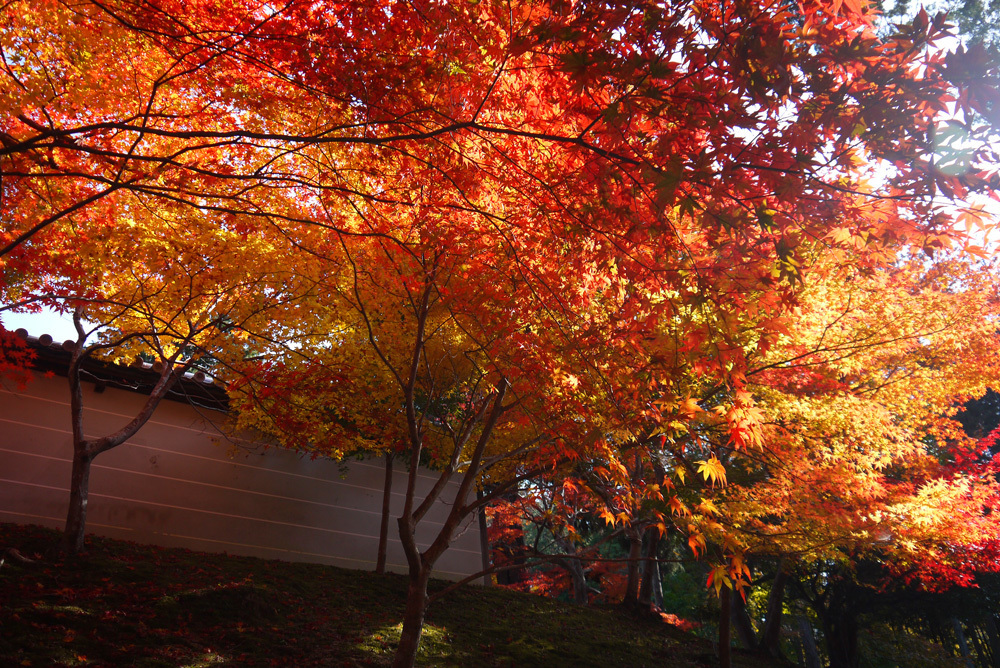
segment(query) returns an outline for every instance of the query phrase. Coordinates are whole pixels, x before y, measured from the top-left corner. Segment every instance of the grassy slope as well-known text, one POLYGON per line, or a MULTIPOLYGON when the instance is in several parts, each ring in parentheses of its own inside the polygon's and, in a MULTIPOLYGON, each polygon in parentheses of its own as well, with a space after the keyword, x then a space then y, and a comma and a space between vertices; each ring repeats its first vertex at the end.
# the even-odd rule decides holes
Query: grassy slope
MULTIPOLYGON (((405 588, 405 578, 329 567, 149 547, 94 537, 89 541, 87 555, 75 564, 46 558, 29 565, 9 559, 0 568, 0 666, 149 666, 388 666, 400 619, 405 588)), ((712 644, 657 621, 633 618, 613 610, 581 608, 538 597, 492 588, 466 587, 437 602, 429 612, 419 664, 429 666, 503 666, 555 668, 561 666, 697 667, 717 665, 712 644)), ((58 535, 52 530, 0 523, 0 552, 12 546, 28 557, 49 552, 58 535)), ((760 668, 771 665, 764 659, 736 652, 734 666, 760 668)))

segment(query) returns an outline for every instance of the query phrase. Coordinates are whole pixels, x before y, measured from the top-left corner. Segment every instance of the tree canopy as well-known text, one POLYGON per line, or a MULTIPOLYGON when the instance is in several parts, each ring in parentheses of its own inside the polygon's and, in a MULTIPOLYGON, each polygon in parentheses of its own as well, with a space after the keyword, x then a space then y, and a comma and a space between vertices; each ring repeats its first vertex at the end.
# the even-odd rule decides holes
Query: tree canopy
POLYGON ((950 471, 932 456, 956 438, 948 415, 957 399, 983 393, 994 368, 995 288, 978 239, 993 226, 980 203, 1000 186, 993 136, 998 80, 983 51, 935 48, 951 31, 946 19, 921 13, 909 24, 877 31, 875 10, 862 1, 744 2, 415 2, 15 0, 0 8, 0 177, 0 290, 6 303, 92 311, 130 343, 158 346, 159 338, 139 335, 134 317, 166 326, 185 347, 221 359, 247 424, 315 454, 402 451, 412 466, 405 513, 398 523, 412 578, 398 666, 412 664, 433 565, 464 520, 481 507, 473 488, 497 496, 530 476, 586 465, 613 522, 630 523, 652 494, 669 507, 698 552, 715 545, 725 557, 714 583, 739 581, 746 550, 819 554, 892 535, 893 557, 907 563, 933 539, 958 549, 957 509, 970 525, 982 521, 994 488, 985 472, 950 471), (427 547, 419 548, 413 536, 429 504, 457 479, 454 513, 427 547), (441 473, 429 496, 417 498, 413 476, 422 461, 441 473))

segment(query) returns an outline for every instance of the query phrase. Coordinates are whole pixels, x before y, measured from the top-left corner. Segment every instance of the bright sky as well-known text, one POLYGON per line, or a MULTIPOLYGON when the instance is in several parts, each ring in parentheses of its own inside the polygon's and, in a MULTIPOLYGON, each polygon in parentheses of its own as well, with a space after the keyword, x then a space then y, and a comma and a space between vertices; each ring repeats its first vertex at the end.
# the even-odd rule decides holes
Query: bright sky
POLYGON ((0 314, 0 321, 8 331, 24 328, 33 336, 39 336, 46 333, 52 336, 54 341, 61 342, 69 339, 76 340, 77 336, 70 315, 61 315, 51 312, 46 312, 35 314, 17 314, 6 312, 0 314))

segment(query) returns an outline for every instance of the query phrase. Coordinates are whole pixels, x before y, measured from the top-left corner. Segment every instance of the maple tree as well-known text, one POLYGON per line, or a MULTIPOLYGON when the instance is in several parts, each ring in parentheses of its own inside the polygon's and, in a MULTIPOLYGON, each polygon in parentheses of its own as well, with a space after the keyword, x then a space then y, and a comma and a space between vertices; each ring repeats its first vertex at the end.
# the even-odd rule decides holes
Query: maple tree
POLYGON ((562 459, 582 457, 587 448, 599 448, 602 436, 589 416, 592 409, 575 393, 591 386, 586 376, 569 373, 584 343, 574 336, 580 315, 531 295, 528 282, 511 281, 501 263, 492 268, 488 249, 503 248, 488 227, 479 230, 476 247, 441 252, 438 239, 454 224, 454 216, 437 217, 429 205, 418 217, 398 211, 385 219, 374 210, 358 216, 357 226, 376 230, 391 220, 384 236, 362 235, 319 240, 314 252, 316 275, 301 277, 318 288, 307 322, 316 325, 312 332, 295 323, 296 347, 274 347, 243 368, 236 401, 242 426, 273 434, 295 447, 335 457, 359 449, 370 451, 394 450, 406 458, 409 472, 398 530, 407 560, 410 581, 400 654, 402 662, 412 662, 427 601, 427 584, 434 565, 464 523, 485 505, 517 483, 562 459), (447 494, 450 510, 440 528, 424 529, 422 522, 434 503, 447 494), (417 473, 422 463, 439 473, 430 489, 417 488, 417 473), (471 494, 479 484, 488 484, 489 490, 477 498, 471 494), (546 353, 549 364, 535 359, 546 353))
MULTIPOLYGON (((195 235, 196 226, 183 212, 137 208, 120 211, 115 226, 74 239, 73 274, 68 278, 52 269, 41 271, 34 286, 20 286, 13 301, 4 310, 44 307, 72 313, 77 337, 68 343, 71 354, 67 370, 73 449, 70 495, 63 548, 72 555, 83 548, 91 464, 97 456, 128 441, 149 419, 157 406, 189 371, 195 373, 198 362, 215 354, 239 354, 263 323, 270 323, 277 305, 286 306, 294 299, 287 290, 277 290, 274 272, 252 265, 228 265, 229 247, 243 243, 242 237, 215 227, 195 235), (94 437, 86 431, 83 381, 90 377, 84 366, 91 358, 126 364, 143 356, 153 362, 147 400, 132 418, 112 433, 94 437)), ((58 259, 57 264, 64 268, 68 260, 58 259)))
MULTIPOLYGON (((996 351, 992 322, 997 304, 992 267, 943 259, 929 266, 915 261, 870 276, 849 274, 842 285, 814 286, 816 297, 835 300, 822 306, 829 311, 813 320, 801 315, 793 332, 810 342, 798 349, 795 361, 761 365, 759 375, 773 384, 769 393, 759 390, 761 408, 776 415, 771 447, 781 447, 788 437, 804 448, 807 456, 781 457, 799 466, 788 473, 800 488, 804 481, 813 489, 812 499, 825 498, 826 484, 848 486, 853 497, 840 502, 862 508, 878 499, 890 500, 891 514, 906 526, 896 525, 893 517, 874 514, 849 520, 853 526, 836 526, 836 513, 823 513, 828 539, 857 530, 891 532, 899 549, 907 550, 907 531, 962 517, 973 522, 983 499, 967 489, 952 500, 945 489, 936 489, 936 481, 947 477, 950 490, 976 484, 989 494, 989 471, 940 464, 935 451, 936 443, 970 443, 953 417, 957 400, 982 394, 995 377, 996 351), (951 503, 970 503, 972 518, 947 511, 951 503), (833 448, 830 453, 816 452, 816 446, 833 448), (876 521, 866 529, 853 522, 876 521), (934 509, 938 493, 944 508, 934 509), (844 485, 844 475, 851 476, 852 484, 844 485)), ((968 523, 960 531, 971 542, 978 531, 968 523)), ((771 468, 770 484, 778 482, 777 468, 771 468)), ((810 521, 801 511, 791 521, 810 521)), ((839 494, 831 487, 827 498, 833 499, 839 494)))
MULTIPOLYGON (((688 387, 698 400, 658 405, 665 413, 674 412, 673 427, 652 457, 674 473, 673 480, 641 481, 632 471, 617 478, 621 487, 611 504, 624 512, 631 494, 644 494, 654 523, 672 523, 688 535, 691 550, 713 558, 708 584, 718 591, 749 586, 749 561, 759 557, 785 557, 772 585, 761 645, 776 654, 782 595, 791 572, 811 566, 849 580, 851 567, 874 559, 885 563, 885 577, 929 589, 971 584, 976 575, 996 569, 996 470, 993 434, 977 441, 966 437, 955 419, 956 403, 983 393, 995 380, 998 360, 995 336, 997 294, 992 264, 948 257, 905 259, 873 271, 835 255, 811 264, 816 273, 800 290, 796 310, 772 328, 780 335, 748 357, 749 369, 739 412, 718 401, 719 388, 688 387), (752 423, 734 431, 732 419, 753 417, 752 423), (738 447, 733 433, 745 441, 738 447)), ((822 609, 827 640, 835 665, 850 665, 857 646, 849 608, 822 609)), ((603 511, 609 524, 633 530, 645 519, 635 506, 619 515, 603 511)), ((548 527, 574 514, 548 511, 529 498, 529 516, 539 513, 548 527)), ((737 628, 752 647, 759 643, 747 622, 737 628)), ((756 340, 758 329, 746 327, 747 337, 756 340)))
MULTIPOLYGON (((883 39, 872 29, 872 12, 863 2, 743 3, 470 3, 160 2, 11 2, 3 7, 4 87, 0 87, 0 169, 3 175, 3 289, 10 293, 47 274, 72 284, 109 257, 107 248, 74 260, 79 243, 120 232, 123 210, 184 210, 201 235, 213 230, 235 235, 220 271, 270 260, 284 270, 256 290, 265 297, 288 283, 310 298, 272 318, 257 369, 233 353, 230 365, 282 389, 316 371, 326 400, 271 403, 292 410, 284 427, 304 428, 310 445, 332 455, 361 448, 381 453, 400 440, 408 450, 410 477, 400 532, 410 566, 411 590, 397 665, 412 665, 431 569, 465 515, 479 508, 465 499, 476 485, 495 487, 568 458, 600 459, 609 471, 608 488, 623 499, 648 481, 631 483, 615 447, 660 433, 679 470, 721 486, 745 452, 763 445, 753 362, 780 341, 783 318, 798 301, 801 285, 837 264, 814 267, 817 244, 855 266, 876 271, 920 249, 976 248, 956 222, 976 231, 989 224, 970 196, 997 187, 993 150, 966 120, 940 121, 949 106, 988 117, 996 90, 988 64, 966 52, 947 54, 930 47, 949 32, 944 20, 924 15, 883 39), (423 553, 413 532, 429 505, 414 498, 415 468, 425 453, 442 474, 431 500, 453 479, 461 479, 454 515, 423 553), (687 432, 698 449, 697 460, 675 447, 687 432), (373 389, 371 402, 355 388, 373 389)), ((711 506, 667 492, 691 526, 692 546, 704 553, 718 519, 711 506)), ((712 581, 719 587, 740 571, 739 546, 721 542, 731 559, 712 581)), ((803 457, 788 444, 789 466, 803 457)))
MULTIPOLYGON (((992 546, 997 527, 992 509, 997 491, 992 459, 957 455, 952 463, 943 462, 940 453, 945 444, 959 454, 974 447, 953 418, 956 401, 983 393, 996 378, 995 330, 996 292, 992 267, 944 258, 933 262, 912 260, 872 273, 849 266, 833 269, 804 288, 794 324, 748 373, 760 425, 755 447, 745 457, 733 458, 718 417, 707 414, 698 436, 727 462, 728 486, 703 495, 703 500, 682 515, 699 543, 726 546, 732 561, 717 568, 713 582, 745 584, 749 575, 745 560, 754 554, 792 557, 797 562, 847 564, 877 557, 897 576, 929 587, 968 584, 976 572, 997 568, 992 546)), ((857 645, 844 639, 844 619, 831 616, 827 635, 835 665, 851 664, 838 649, 857 645)))

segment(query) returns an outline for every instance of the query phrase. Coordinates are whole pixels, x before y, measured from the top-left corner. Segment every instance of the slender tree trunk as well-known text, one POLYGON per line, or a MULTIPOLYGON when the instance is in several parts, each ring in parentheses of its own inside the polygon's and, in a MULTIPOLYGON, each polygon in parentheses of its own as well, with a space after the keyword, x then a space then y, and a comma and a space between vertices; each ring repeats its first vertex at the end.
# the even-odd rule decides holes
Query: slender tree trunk
POLYGON ((805 616, 799 616, 798 622, 803 649, 805 656, 805 664, 806 668, 821 668, 821 663, 813 632, 812 624, 805 616))
MULTIPOLYGON (((477 518, 480 535, 480 550, 483 570, 488 571, 491 566, 491 553, 485 505, 481 506, 477 513, 477 518)), ((493 582, 490 574, 483 575, 483 586, 492 586, 493 582)), ((484 495, 483 490, 477 487, 477 501, 481 501, 484 495)))
POLYGON ((738 637, 744 648, 751 650, 757 648, 757 640, 755 631, 753 627, 752 622, 747 612, 745 603, 742 596, 737 595, 732 597, 731 610, 732 608, 732 620, 738 637))
POLYGON ((573 575, 573 596, 575 604, 586 605, 589 603, 589 588, 587 584, 585 572, 582 563, 580 559, 571 559, 571 571, 573 575))
POLYGON ((392 668, 413 668, 421 636, 427 604, 427 586, 430 574, 430 567, 422 567, 415 573, 411 572, 408 587, 400 642, 392 664, 392 668))
POLYGON ((96 454, 84 436, 83 415, 83 401, 80 371, 83 358, 83 344, 85 337, 82 331, 81 311, 78 307, 74 314, 74 323, 78 333, 78 342, 72 354, 67 374, 70 393, 70 411, 73 445, 73 455, 70 488, 70 497, 66 523, 63 536, 62 549, 66 555, 74 556, 83 550, 89 491, 89 481, 92 462, 96 454))
POLYGON ((731 636, 730 621, 732 612, 731 605, 732 590, 724 585, 719 592, 720 596, 719 637, 719 656, 720 668, 731 668, 731 636))
POLYGON ((830 668, 859 668, 859 661, 857 637, 858 632, 856 620, 849 614, 835 616, 829 615, 824 618, 823 622, 830 662, 830 668))
POLYGON ((969 668, 973 668, 973 662, 971 657, 963 628, 961 623, 957 618, 953 618, 952 623, 962 656, 967 667, 969 668))
POLYGON ((779 563, 778 568, 768 599, 766 618, 760 641, 760 649, 764 650, 769 655, 776 658, 781 658, 780 640, 783 606, 784 590, 789 578, 786 560, 782 559, 779 563))
POLYGON ((627 607, 637 607, 639 603, 639 568, 642 555, 642 533, 633 526, 626 534, 629 544, 629 555, 627 565, 627 577, 623 605, 627 607))
POLYGON ((996 621, 993 615, 988 615, 986 619, 986 630, 991 654, 992 666, 995 668, 1000 667, 1000 635, 997 628, 996 621))
POLYGON ((661 566, 657 561, 653 567, 653 571, 655 579, 653 591, 654 592, 653 601, 658 610, 662 610, 664 606, 663 595, 661 566))
POLYGON ((647 539, 643 567, 642 580, 639 593, 639 603, 645 609, 652 610, 654 605, 656 589, 660 587, 658 570, 657 555, 660 537, 659 530, 655 527, 649 527, 646 532, 647 539))
POLYGON ((83 550, 89 490, 89 480, 92 461, 92 457, 88 454, 86 444, 75 443, 70 488, 70 499, 66 523, 63 536, 62 549, 67 555, 75 555, 83 550))
POLYGON ((375 572, 379 574, 385 574, 387 552, 388 532, 390 516, 391 496, 394 470, 393 468, 394 454, 386 452, 384 456, 385 470, 379 540, 375 572))

